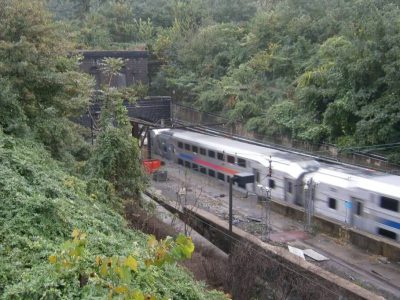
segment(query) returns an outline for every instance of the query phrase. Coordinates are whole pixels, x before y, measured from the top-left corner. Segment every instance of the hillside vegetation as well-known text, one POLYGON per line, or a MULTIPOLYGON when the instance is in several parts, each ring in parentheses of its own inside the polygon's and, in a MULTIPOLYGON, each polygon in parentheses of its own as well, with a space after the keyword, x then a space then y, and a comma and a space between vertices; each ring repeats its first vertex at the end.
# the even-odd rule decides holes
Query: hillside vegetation
MULTIPOLYGON (((193 243, 183 235, 158 241, 128 227, 123 217, 123 204, 137 202, 146 184, 139 161, 141 155, 136 142, 130 135, 129 123, 123 103, 124 98, 133 101, 143 93, 143 86, 119 91, 104 85, 98 93, 104 106, 94 146, 87 143, 88 132, 71 121, 88 110, 95 85, 93 78, 79 71, 80 57, 72 55, 76 49, 148 50, 161 65, 151 77, 150 94, 172 95, 176 101, 210 112, 224 114, 232 122, 243 122, 247 128, 263 134, 284 136, 314 142, 330 142, 346 148, 363 147, 386 149, 392 160, 399 161, 400 119, 400 10, 398 1, 380 0, 150 0, 67 0, 0 0, 0 299, 19 299, 130 298, 137 299, 225 299, 221 293, 206 290, 203 285, 195 282, 176 262, 192 255, 193 243)), ((105 59, 102 68, 111 78, 118 73, 124 62, 117 59, 105 59)))
POLYGON ((0 294, 2 299, 67 299, 78 298, 87 299, 96 297, 106 299, 109 292, 108 285, 100 284, 92 277, 86 285, 82 286, 78 275, 96 272, 96 257, 134 257, 139 262, 137 274, 131 281, 131 287, 161 299, 224 299, 220 294, 205 291, 204 287, 194 282, 192 278, 175 264, 165 264, 159 267, 146 265, 140 262, 152 257, 147 241, 148 237, 141 233, 128 228, 126 222, 118 212, 119 200, 115 195, 111 184, 103 180, 85 181, 64 171, 58 162, 54 161, 45 149, 33 141, 11 137, 0 132, 0 197, 1 201, 0 220, 0 294), (69 240, 74 229, 78 229, 86 234, 86 248, 79 265, 65 265, 61 272, 50 263, 49 258, 56 253, 69 248, 63 242, 69 240))
MULTIPOLYGON (((139 207, 139 196, 146 183, 141 170, 137 141, 129 136, 130 130, 126 112, 122 104, 125 95, 106 86, 102 89, 104 108, 99 127, 99 132, 94 147, 85 141, 86 131, 71 121, 86 111, 90 102, 94 84, 92 78, 79 72, 79 57, 70 56, 76 46, 69 36, 69 27, 61 22, 55 22, 44 1, 0 0, 0 230, 0 299, 152 299, 226 299, 222 293, 206 290, 204 284, 196 282, 176 261, 190 257, 194 249, 191 239, 182 235, 158 241, 154 238, 128 227, 124 217, 124 205, 134 203, 131 207, 139 207)), ((121 61, 104 61, 104 69, 112 73, 117 71, 121 61)))
POLYGON ((111 49, 149 49, 163 64, 151 86, 153 93, 172 95, 178 101, 209 112, 218 112, 228 116, 231 122, 243 122, 248 129, 268 135, 279 135, 314 142, 329 142, 345 148, 365 147, 386 149, 393 160, 398 160, 400 133, 399 79, 400 55, 400 10, 398 1, 382 0, 353 1, 337 0, 268 0, 264 1, 220 0, 138 1, 134 0, 118 1, 75 0, 70 2, 74 9, 68 17, 60 13, 64 7, 58 0, 52 0, 52 7, 64 21, 77 31, 74 37, 83 47, 111 49))

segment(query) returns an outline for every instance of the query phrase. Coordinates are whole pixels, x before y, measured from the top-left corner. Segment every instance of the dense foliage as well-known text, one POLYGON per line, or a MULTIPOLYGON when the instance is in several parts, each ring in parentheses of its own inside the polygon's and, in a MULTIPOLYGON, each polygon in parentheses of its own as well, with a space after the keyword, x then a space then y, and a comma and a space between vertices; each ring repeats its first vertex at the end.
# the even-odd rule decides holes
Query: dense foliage
POLYGON ((399 7, 391 1, 319 1, 315 0, 299 1, 280 1, 255 15, 249 22, 240 26, 235 23, 200 26, 194 34, 180 37, 162 52, 170 62, 162 70, 160 82, 165 89, 174 89, 184 102, 193 104, 207 111, 227 111, 232 121, 245 121, 249 128, 272 135, 279 134, 316 142, 324 141, 347 145, 366 145, 398 142, 400 138, 400 106, 396 104, 400 94, 398 79, 400 32, 399 7))
MULTIPOLYGON (((71 54, 76 46, 73 42, 74 34, 69 24, 54 21, 46 7, 47 1, 35 0, 30 1, 0 0, 0 227, 0 299, 90 299, 131 298, 141 300, 148 296, 152 299, 223 299, 222 293, 207 291, 176 264, 177 260, 190 257, 194 247, 190 239, 180 235, 175 240, 168 238, 163 241, 157 241, 129 228, 122 215, 123 201, 137 201, 138 194, 143 187, 137 142, 129 136, 128 120, 122 102, 127 93, 133 95, 138 92, 126 90, 121 93, 111 89, 103 88, 105 107, 99 135, 93 148, 85 140, 85 131, 71 121, 87 111, 92 95, 93 79, 79 71, 79 58, 71 54)), ((65 4, 73 11, 74 1, 65 4)))
MULTIPOLYGON (((152 93, 173 95, 177 100, 207 111, 220 112, 228 115, 232 122, 241 121, 250 129, 269 135, 281 135, 314 142, 328 142, 348 147, 396 143, 400 138, 400 107, 397 103, 400 93, 399 78, 400 50, 400 9, 397 1, 386 0, 348 1, 343 0, 325 1, 318 0, 244 1, 215 0, 125 1, 75 0, 74 3, 86 3, 87 14, 78 21, 74 17, 70 18, 72 25, 82 24, 76 39, 87 47, 146 48, 151 50, 163 64, 152 84, 152 93)), ((53 7, 61 8, 57 1, 53 0, 53 7)), ((78 5, 75 15, 80 15, 78 5)))
MULTIPOLYGON (((205 292, 203 287, 194 283, 190 276, 174 264, 162 264, 158 267, 145 267, 144 260, 153 258, 151 247, 158 247, 158 242, 153 240, 149 248, 146 235, 128 228, 123 217, 116 212, 113 204, 121 201, 116 196, 111 185, 105 180, 87 182, 65 172, 60 164, 52 159, 45 149, 35 142, 6 135, 0 131, 0 197, 1 201, 0 220, 0 293, 2 299, 67 299, 78 298, 87 299, 93 297, 106 298, 109 291, 108 287, 90 282, 82 286, 80 274, 90 274, 89 269, 95 271, 96 255, 106 260, 106 257, 135 257, 138 261, 138 276, 132 278, 130 285, 136 289, 155 296, 159 299, 167 298, 182 299, 222 299, 220 295, 210 292, 205 292), (76 252, 70 252, 72 243, 64 243, 76 227, 87 234, 85 249, 80 249, 81 243, 72 249, 76 252), (53 268, 54 259, 53 255, 60 258, 64 250, 69 256, 82 257, 82 261, 75 265, 69 265, 72 261, 60 259, 64 270, 53 268)), ((185 246, 185 238, 177 241, 185 246)))
POLYGON ((53 23, 50 15, 41 1, 22 1, 0 0, 0 21, 0 80, 2 88, 0 95, 0 124, 6 134, 30 135, 43 142, 56 158, 66 161, 70 160, 72 155, 82 158, 87 158, 84 144, 69 118, 77 115, 86 109, 89 102, 92 83, 92 79, 78 71, 78 61, 76 57, 67 57, 68 52, 71 48, 69 43, 64 39, 64 28, 53 23))

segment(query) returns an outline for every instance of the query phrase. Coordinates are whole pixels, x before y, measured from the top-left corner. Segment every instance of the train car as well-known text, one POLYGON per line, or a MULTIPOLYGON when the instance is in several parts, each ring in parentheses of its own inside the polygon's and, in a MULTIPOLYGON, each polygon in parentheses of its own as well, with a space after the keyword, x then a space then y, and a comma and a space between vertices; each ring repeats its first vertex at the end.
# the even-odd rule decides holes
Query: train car
POLYGON ((355 182, 346 174, 334 169, 326 168, 320 168, 318 171, 307 174, 304 178, 305 183, 309 189, 313 189, 313 194, 309 195, 311 198, 313 213, 319 214, 340 222, 349 223, 350 219, 351 211, 349 211, 349 205, 348 201, 350 198, 350 193, 355 187, 355 182))
POLYGON ((304 178, 305 182, 312 182, 314 190, 313 200, 312 198, 314 212, 361 230, 395 240, 400 242, 400 213, 399 209, 400 195, 400 177, 379 172, 349 166, 331 165, 322 163, 319 169, 315 172, 307 174, 304 178))
POLYGON ((161 129, 152 131, 152 145, 153 152, 182 166, 209 177, 222 182, 229 182, 230 177, 241 172, 249 172, 255 175, 255 182, 234 188, 255 193, 261 197, 265 196, 265 188, 269 189, 274 200, 281 201, 302 206, 309 200, 314 213, 319 214, 362 230, 394 240, 400 241, 400 215, 399 211, 400 191, 400 177, 349 166, 335 165, 318 162, 305 156, 289 153, 266 147, 258 146, 225 138, 176 129, 161 129), (308 192, 311 187, 313 192, 308 192))
POLYGON ((197 172, 224 182, 229 182, 230 177, 241 172, 249 172, 255 175, 255 180, 254 184, 239 185, 234 188, 256 193, 260 197, 264 196, 265 190, 259 188, 260 185, 270 189, 272 198, 299 205, 303 205, 303 184, 302 177, 307 173, 317 170, 319 163, 304 156, 292 154, 269 148, 244 143, 225 138, 201 134, 193 132, 175 129, 152 130, 152 147, 153 151, 164 158, 172 160, 178 164, 197 172))

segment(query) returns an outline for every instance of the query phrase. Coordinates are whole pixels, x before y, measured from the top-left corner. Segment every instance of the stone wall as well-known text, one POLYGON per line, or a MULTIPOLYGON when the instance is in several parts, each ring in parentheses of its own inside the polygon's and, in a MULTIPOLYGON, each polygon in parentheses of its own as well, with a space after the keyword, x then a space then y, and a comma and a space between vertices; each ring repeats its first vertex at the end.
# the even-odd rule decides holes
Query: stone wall
POLYGON ((93 75, 96 80, 96 85, 98 89, 103 84, 109 84, 109 78, 102 70, 102 66, 101 64, 103 59, 108 57, 117 58, 121 58, 126 62, 120 73, 112 78, 111 85, 115 87, 124 87, 133 85, 139 83, 148 84, 148 57, 149 55, 147 51, 80 51, 79 54, 83 55, 83 60, 79 68, 84 72, 93 75))

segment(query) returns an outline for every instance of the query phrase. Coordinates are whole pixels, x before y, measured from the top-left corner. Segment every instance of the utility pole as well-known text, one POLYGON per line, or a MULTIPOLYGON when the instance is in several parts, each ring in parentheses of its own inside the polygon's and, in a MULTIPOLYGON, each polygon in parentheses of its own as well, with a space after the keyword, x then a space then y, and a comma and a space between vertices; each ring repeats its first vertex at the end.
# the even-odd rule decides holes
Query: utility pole
POLYGON ((230 236, 232 236, 232 232, 233 214, 233 180, 234 182, 233 176, 231 176, 229 182, 229 232, 230 236))
POLYGON ((305 231, 312 233, 312 220, 314 208, 314 204, 315 188, 316 184, 312 177, 306 183, 304 187, 305 192, 304 211, 304 219, 305 217, 304 227, 305 231))
POLYGON ((271 218, 270 214, 271 210, 271 189, 260 184, 256 186, 258 186, 261 191, 265 193, 265 203, 264 212, 262 220, 262 225, 264 225, 262 231, 261 240, 265 241, 269 240, 269 236, 271 231, 272 231, 271 224, 271 218))

